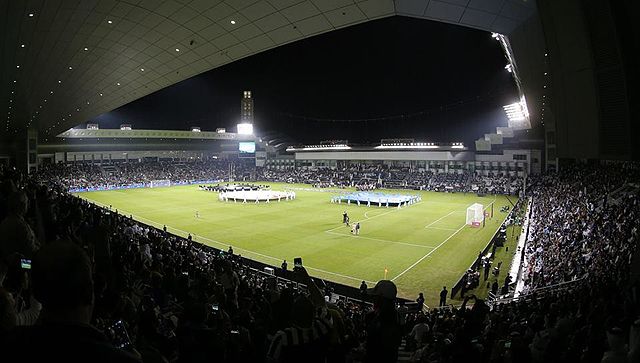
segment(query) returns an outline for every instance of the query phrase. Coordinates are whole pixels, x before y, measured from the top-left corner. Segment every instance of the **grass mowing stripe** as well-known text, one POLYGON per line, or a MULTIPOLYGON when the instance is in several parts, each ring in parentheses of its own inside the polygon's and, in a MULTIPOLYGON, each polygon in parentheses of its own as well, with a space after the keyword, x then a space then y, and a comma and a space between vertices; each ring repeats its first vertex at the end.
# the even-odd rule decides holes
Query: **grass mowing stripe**
POLYGON ((428 248, 435 248, 431 246, 415 244, 388 240, 369 237, 358 235, 351 235, 337 232, 329 231, 325 231, 325 233, 351 238, 358 238, 376 241, 394 244, 404 245, 413 247, 428 248))
POLYGON ((430 226, 432 227, 424 227, 427 229, 445 230, 451 231, 455 231, 457 229, 453 228, 448 228, 436 227, 430 226))
MULTIPOLYGON (((453 233, 437 246, 432 250, 426 254, 417 261, 411 265, 406 269, 392 279, 391 281, 395 281, 396 279, 400 277, 413 268, 437 250, 454 236, 462 230, 467 224, 465 223, 453 233)), ((495 197, 491 203, 488 204, 490 205, 496 201, 495 197)), ((487 210, 488 206, 483 209, 483 210, 487 210)), ((453 210, 452 212, 447 215, 453 214, 453 210)), ((497 227, 500 228, 500 225, 497 227)), ((494 234, 492 235, 495 235, 495 231, 494 234)))
POLYGON ((392 279, 391 281, 395 281, 396 279, 400 277, 413 268, 422 261, 436 251, 449 240, 463 229, 466 225, 467 224, 464 224, 437 246, 432 250, 423 256, 418 260, 392 279))
MULTIPOLYGON (((472 193, 442 193, 422 191, 411 191, 422 197, 422 204, 404 208, 371 207, 330 203, 330 199, 339 192, 314 192, 309 186, 278 183, 261 182, 276 190, 300 186, 296 200, 278 203, 245 204, 219 202, 216 193, 198 190, 197 186, 178 186, 163 188, 75 193, 88 201, 123 211, 125 215, 135 214, 138 221, 161 228, 164 224, 174 233, 185 236, 187 231, 201 243, 223 249, 230 245, 244 256, 276 266, 285 258, 302 257, 312 275, 355 287, 363 280, 371 282, 384 278, 384 271, 388 268, 390 278, 403 271, 415 261, 440 243, 465 222, 463 213, 450 213, 455 210, 462 211, 474 203, 488 204, 494 197, 484 198, 472 193), (356 237, 346 232, 347 228, 341 221, 345 209, 353 221, 359 221, 366 232, 356 237), (425 229, 425 221, 441 220, 425 229), (194 218, 194 210, 199 210, 200 218, 194 218)), ((486 222, 486 228, 464 229, 450 239, 434 253, 396 280, 399 296, 409 298, 422 291, 428 304, 437 304, 442 285, 454 284, 477 257, 477 252, 484 248, 506 215, 498 208, 509 204, 504 196, 497 196, 495 218, 486 222)), ((388 193, 407 193, 401 190, 389 190, 388 193)))
MULTIPOLYGON (((375 283, 374 281, 370 281, 363 278, 358 278, 321 269, 305 265, 306 269, 314 270, 320 272, 353 280, 360 282, 361 281, 365 281, 368 283, 375 283)), ((144 217, 133 214, 121 209, 118 210, 124 214, 122 215, 130 215, 140 222, 145 221, 149 222, 151 225, 164 226, 163 224, 144 217)), ((284 260, 284 258, 280 258, 267 255, 239 247, 236 247, 236 250, 247 252, 247 253, 280 262, 284 260)), ((215 243, 223 247, 223 251, 229 244, 225 243, 202 236, 193 235, 192 237, 195 242, 199 239, 215 243)), ((190 234, 189 232, 173 227, 167 226, 167 230, 173 230, 186 235, 190 234)), ((93 202, 96 204, 104 208, 108 208, 108 207, 98 202, 93 202)))
POLYGON ((451 211, 451 212, 444 216, 439 218, 436 220, 432 222, 426 226, 425 227, 425 228, 429 228, 429 227, 445 218, 456 212, 457 211, 451 211))

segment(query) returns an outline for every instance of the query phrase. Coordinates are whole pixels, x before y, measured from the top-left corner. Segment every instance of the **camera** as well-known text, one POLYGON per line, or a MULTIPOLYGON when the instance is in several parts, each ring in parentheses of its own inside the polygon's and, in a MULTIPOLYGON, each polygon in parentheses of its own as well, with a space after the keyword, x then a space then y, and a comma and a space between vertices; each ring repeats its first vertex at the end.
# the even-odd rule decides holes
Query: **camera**
POLYGON ((301 257, 297 257, 295 258, 294 259, 294 268, 301 268, 302 266, 302 259, 301 257))

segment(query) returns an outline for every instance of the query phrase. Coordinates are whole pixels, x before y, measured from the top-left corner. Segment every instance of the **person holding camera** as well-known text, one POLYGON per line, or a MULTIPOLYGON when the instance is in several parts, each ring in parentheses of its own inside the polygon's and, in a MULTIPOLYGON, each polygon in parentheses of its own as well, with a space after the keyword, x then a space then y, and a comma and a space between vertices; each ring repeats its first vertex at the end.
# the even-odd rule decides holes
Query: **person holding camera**
POLYGON ((34 257, 32 267, 32 287, 35 298, 42 303, 38 324, 27 327, 16 327, 0 344, 0 350, 8 361, 35 362, 50 361, 60 362, 64 361, 119 362, 141 362, 138 352, 130 346, 119 349, 109 342, 105 335, 90 324, 94 307, 94 286, 91 263, 86 253, 79 247, 70 242, 58 241, 43 247, 34 257))

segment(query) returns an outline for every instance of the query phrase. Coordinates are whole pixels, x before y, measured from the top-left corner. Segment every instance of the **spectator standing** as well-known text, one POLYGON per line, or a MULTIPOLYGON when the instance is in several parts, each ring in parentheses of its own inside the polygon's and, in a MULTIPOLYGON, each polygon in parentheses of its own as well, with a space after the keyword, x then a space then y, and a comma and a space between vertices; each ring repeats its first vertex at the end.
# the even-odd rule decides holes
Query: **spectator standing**
POLYGON ((440 293, 440 299, 439 306, 442 307, 446 305, 446 301, 448 292, 445 285, 443 288, 440 293))
POLYGON ((395 301, 397 293, 397 289, 394 283, 389 280, 380 280, 376 286, 368 291, 370 295, 374 297, 374 304, 373 311, 368 314, 365 319, 367 337, 366 344, 365 363, 393 363, 397 362, 398 356, 398 349, 400 345, 402 337, 402 333, 398 313, 395 307, 395 301))
POLYGON ((416 301, 418 305, 417 307, 418 311, 422 311, 424 304, 425 299, 424 298, 423 293, 421 292, 416 300, 416 301))
POLYGON ((362 282, 359 289, 360 289, 361 297, 363 301, 365 300, 367 293, 368 286, 367 285, 365 281, 362 281, 362 282))
POLYGON ((398 310, 399 323, 400 323, 402 334, 404 335, 407 329, 406 328, 407 317, 408 313, 408 309, 403 300, 399 302, 397 310, 398 310))
POLYGON ((287 271, 288 267, 287 261, 285 260, 284 260, 281 265, 282 272, 283 271, 287 271))
POLYGON ((280 363, 299 362, 324 363, 326 359, 329 345, 329 337, 332 330, 333 322, 321 292, 303 267, 297 267, 294 271, 308 288, 310 293, 309 298, 303 295, 296 298, 291 308, 291 321, 290 326, 278 331, 275 335, 268 350, 268 357, 271 361, 280 363))
POLYGON ((430 329, 428 324, 426 322, 424 316, 420 316, 409 334, 409 338, 413 340, 417 347, 419 347, 423 344, 430 329))
POLYGON ((5 258, 14 253, 18 253, 29 259, 40 246, 31 227, 24 218, 28 207, 28 200, 26 195, 22 192, 13 192, 8 199, 8 214, 0 224, 0 235, 2 238, 0 241, 0 258, 5 258))

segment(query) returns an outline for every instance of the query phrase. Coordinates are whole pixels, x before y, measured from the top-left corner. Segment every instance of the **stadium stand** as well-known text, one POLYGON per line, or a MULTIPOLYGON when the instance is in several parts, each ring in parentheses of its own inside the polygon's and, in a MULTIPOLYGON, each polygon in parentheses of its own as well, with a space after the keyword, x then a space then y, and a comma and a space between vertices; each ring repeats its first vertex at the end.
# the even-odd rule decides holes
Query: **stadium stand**
MULTIPOLYGON (((90 361, 201 362, 388 362, 397 360, 419 362, 640 362, 640 331, 638 282, 630 279, 631 260, 638 247, 638 168, 636 164, 588 166, 576 165, 560 173, 544 175, 531 180, 526 192, 533 200, 530 230, 525 252, 524 295, 490 303, 469 294, 460 306, 414 311, 394 305, 396 290, 391 282, 381 282, 374 288, 374 306, 354 300, 323 299, 319 286, 303 272, 289 274, 290 282, 279 285, 266 275, 253 271, 240 256, 206 247, 91 204, 68 193, 69 188, 142 183, 156 179, 183 181, 225 176, 222 162, 177 164, 154 163, 112 166, 109 171, 94 165, 53 166, 28 178, 11 169, 0 167, 0 354, 9 361, 78 360, 90 361), (32 275, 24 273, 23 259, 33 259, 32 275)), ((268 180, 309 181, 321 179, 346 183, 364 175, 385 174, 379 179, 413 182, 411 172, 386 170, 289 172, 255 171, 240 168, 240 173, 253 173, 268 180)), ((512 185, 513 179, 477 179, 468 175, 444 176, 424 174, 418 183, 465 189, 474 182, 501 188, 512 185)))
POLYGON ((467 172, 461 173, 448 173, 418 172, 405 169, 395 169, 379 167, 354 167, 340 170, 328 169, 277 170, 253 167, 246 163, 238 162, 234 164, 234 175, 229 175, 228 161, 212 160, 174 163, 170 162, 139 162, 104 164, 52 164, 42 167, 38 172, 38 178, 58 183, 70 190, 92 188, 104 188, 140 185, 148 186, 151 181, 165 179, 170 180, 172 184, 195 182, 203 180, 228 180, 230 177, 238 181, 265 181, 310 184, 317 187, 341 187, 354 186, 361 190, 370 190, 382 187, 450 192, 474 192, 486 194, 503 194, 518 195, 523 185, 522 178, 510 176, 479 177, 467 172))

